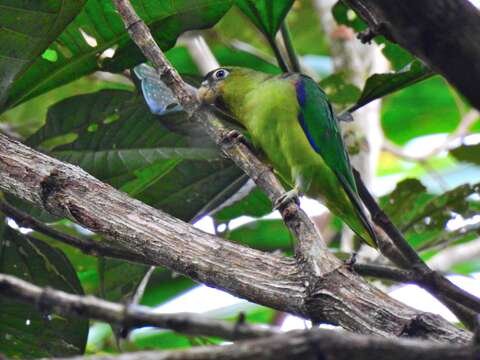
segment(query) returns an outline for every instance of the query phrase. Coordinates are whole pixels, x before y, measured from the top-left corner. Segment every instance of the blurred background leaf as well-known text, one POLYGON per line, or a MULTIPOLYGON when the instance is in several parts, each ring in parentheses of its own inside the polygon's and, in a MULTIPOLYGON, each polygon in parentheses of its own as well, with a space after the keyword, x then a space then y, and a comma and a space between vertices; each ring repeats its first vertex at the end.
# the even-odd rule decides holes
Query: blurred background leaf
MULTIPOLYGON (((89 0, 83 10, 56 40, 50 46, 46 57, 39 57, 14 83, 9 90, 6 107, 11 107, 54 88, 99 70, 119 72, 145 60, 138 49, 132 43, 121 20, 110 1, 89 0)), ((141 17, 151 29, 156 41, 163 50, 167 50, 173 46, 178 36, 186 30, 206 28, 211 26, 220 19, 231 6, 232 0, 194 0, 175 2, 161 2, 149 0, 136 0, 131 1, 141 17)))
MULTIPOLYGON (((65 317, 49 313, 47 309, 41 310, 35 306, 15 301, 10 298, 0 295, 0 348, 3 354, 7 356, 27 358, 38 357, 53 357, 78 355, 84 352, 88 331, 88 319, 69 316, 65 317)), ((24 236, 7 226, 3 217, 0 221, 0 272, 12 275, 41 287, 49 287, 75 294, 83 295, 83 291, 74 268, 61 250, 50 246, 42 241, 24 236)))
POLYGON ((7 90, 18 76, 25 72, 39 55, 48 61, 56 61, 58 55, 52 51, 45 51, 48 47, 81 10, 86 0, 72 1, 42 1, 14 2, 6 0, 1 0, 0 5, 2 9, 0 17, 0 106, 4 102, 7 90))

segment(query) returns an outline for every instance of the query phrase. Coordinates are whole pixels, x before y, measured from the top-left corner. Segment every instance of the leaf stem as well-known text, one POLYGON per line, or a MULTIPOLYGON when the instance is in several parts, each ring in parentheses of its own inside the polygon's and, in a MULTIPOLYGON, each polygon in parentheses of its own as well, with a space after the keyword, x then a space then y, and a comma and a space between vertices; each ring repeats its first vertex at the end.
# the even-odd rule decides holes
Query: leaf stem
POLYGON ((284 59, 276 42, 274 38, 270 38, 269 36, 266 36, 269 44, 271 47, 277 60, 278 64, 284 73, 285 72, 289 72, 289 70, 287 64, 284 59))
POLYGON ((289 60, 291 66, 291 70, 294 72, 301 72, 301 69, 298 57, 293 46, 291 35, 287 24, 284 20, 280 28, 282 38, 285 45, 286 50, 289 60))

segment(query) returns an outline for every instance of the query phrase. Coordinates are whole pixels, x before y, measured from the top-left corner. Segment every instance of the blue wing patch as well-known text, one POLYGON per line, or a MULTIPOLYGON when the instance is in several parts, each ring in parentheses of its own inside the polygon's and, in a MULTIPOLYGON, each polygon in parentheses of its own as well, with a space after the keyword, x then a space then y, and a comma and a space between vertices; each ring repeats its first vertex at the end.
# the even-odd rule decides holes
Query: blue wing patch
MULTIPOLYGON (((311 133, 308 129, 303 112, 298 113, 298 119, 303 130, 306 135, 309 142, 313 149, 318 153, 320 153, 320 150, 311 133)), ((296 81, 295 84, 298 104, 302 107, 305 105, 306 99, 306 91, 303 81, 296 81)))
POLYGON ((136 76, 140 79, 142 92, 146 102, 151 112, 157 115, 165 115, 171 113, 182 111, 182 107, 178 103, 177 99, 172 92, 163 82, 154 68, 144 63, 135 67, 133 70, 136 76))

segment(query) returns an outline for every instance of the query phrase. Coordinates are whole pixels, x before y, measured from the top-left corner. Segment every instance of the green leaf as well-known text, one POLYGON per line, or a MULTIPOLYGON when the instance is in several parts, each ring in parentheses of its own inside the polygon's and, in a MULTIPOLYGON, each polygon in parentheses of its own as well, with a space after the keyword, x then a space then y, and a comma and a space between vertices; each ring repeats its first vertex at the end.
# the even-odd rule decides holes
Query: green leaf
POLYGON ((293 0, 237 0, 236 4, 242 11, 256 26, 262 32, 270 39, 274 39, 280 27, 283 20, 294 2, 293 0))
POLYGON ((221 45, 217 45, 212 48, 212 50, 215 56, 222 65, 229 66, 239 66, 251 68, 258 71, 274 74, 281 74, 281 69, 275 65, 264 60, 250 53, 243 51, 237 50, 221 45))
POLYGON ((282 220, 258 220, 241 226, 231 231, 227 234, 227 238, 240 243, 244 245, 264 251, 274 251, 278 250, 287 251, 291 251, 293 242, 291 235, 282 220))
POLYGON ((328 97, 331 102, 336 104, 341 107, 354 103, 360 95, 360 90, 356 86, 345 81, 345 74, 341 73, 337 73, 329 76, 321 80, 319 84, 322 89, 324 90, 328 97))
POLYGON ((340 24, 345 25, 352 28, 357 32, 367 30, 368 26, 357 14, 341 1, 338 1, 332 8, 332 14, 337 23, 340 24))
POLYGON ((362 92, 355 104, 349 110, 350 112, 354 111, 370 102, 426 79, 434 75, 433 71, 419 60, 415 60, 396 73, 376 74, 369 77, 366 82, 362 92))
POLYGON ((476 144, 474 145, 463 145, 454 149, 450 150, 450 154, 456 159, 460 161, 474 163, 472 164, 480 165, 480 144, 476 144))
POLYGON ((78 96, 64 100, 50 109, 45 126, 27 140, 28 144, 35 147, 49 145, 51 155, 63 160, 80 166, 94 176, 119 188, 150 205, 164 210, 186 221, 190 221, 207 213, 222 203, 240 188, 248 180, 241 171, 230 161, 223 157, 205 135, 199 135, 191 122, 187 121, 185 115, 180 113, 167 117, 158 117, 150 113, 143 99, 127 91, 105 90, 97 93, 78 96), (63 145, 65 134, 72 134, 74 141, 63 145), (177 126, 176 132, 171 131, 166 127, 177 126), (185 135, 193 131, 192 136, 185 135))
MULTIPOLYGON (((4 355, 15 357, 53 357, 78 355, 84 352, 88 331, 88 320, 76 317, 65 317, 40 311, 37 307, 19 302, 0 295, 0 349, 4 355)), ((83 291, 74 269, 62 251, 52 247, 41 241, 23 236, 5 225, 3 220, 0 226, 4 229, 0 233, 0 272, 13 275, 41 287, 49 287, 75 294, 83 295, 83 291)))
POLYGON ((395 189, 389 194, 380 199, 380 205, 393 222, 398 226, 402 226, 411 220, 414 214, 419 211, 418 208, 422 206, 434 196, 428 193, 426 187, 417 179, 413 179, 409 178, 402 181, 397 184, 395 189))
POLYGON ((245 216, 260 217, 266 215, 272 211, 272 205, 270 201, 263 191, 257 188, 256 188, 245 197, 236 202, 229 206, 224 208, 215 214, 215 218, 220 222, 227 222, 231 220, 241 216, 245 216))
POLYGON ((52 62, 57 61, 57 53, 53 50, 45 51, 48 47, 81 10, 86 0, 68 1, 55 0, 47 1, 22 1, 0 0, 0 102, 2 104, 7 91, 17 76, 26 71, 35 59, 42 54, 45 61, 52 62))
POLYGON ((465 184, 439 195, 435 195, 427 192, 425 187, 416 179, 408 179, 399 183, 394 191, 381 199, 382 206, 386 213, 405 235, 411 244, 422 249, 451 241, 460 241, 471 240, 469 236, 464 237, 447 229, 447 223, 459 216, 467 219, 478 214, 480 202, 470 195, 479 193, 480 184, 473 185, 465 184))
POLYGON ((454 92, 444 80, 438 76, 436 76, 403 89, 385 98, 382 103, 382 126, 387 137, 392 141, 398 144, 402 144, 418 136, 440 133, 447 133, 452 131, 458 126, 461 117, 454 92))
MULTIPOLYGON (((98 70, 109 71, 120 71, 144 61, 143 56, 130 39, 118 14, 110 1, 98 0, 89 0, 83 10, 49 48, 57 54, 56 62, 41 57, 37 58, 33 65, 16 80, 8 94, 7 107, 11 107, 61 85, 98 70), (105 50, 115 51, 115 55, 110 60, 106 55, 105 50)), ((159 46, 165 51, 173 46, 178 36, 185 31, 194 29, 207 28, 216 23, 231 6, 232 0, 187 0, 179 1, 135 0, 132 3, 140 16, 150 28, 159 46)))

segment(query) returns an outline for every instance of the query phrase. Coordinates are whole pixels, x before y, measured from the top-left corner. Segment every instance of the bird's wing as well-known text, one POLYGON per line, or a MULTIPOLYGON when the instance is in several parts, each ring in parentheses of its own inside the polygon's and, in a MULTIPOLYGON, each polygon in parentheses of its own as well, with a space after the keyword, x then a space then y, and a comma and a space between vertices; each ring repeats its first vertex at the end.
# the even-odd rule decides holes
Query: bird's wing
POLYGON ((351 166, 337 121, 334 114, 331 106, 327 99, 326 95, 317 84, 314 80, 306 76, 298 75, 291 79, 295 85, 297 98, 299 106, 298 120, 311 146, 323 159, 328 166, 332 169, 344 186, 348 185, 353 193, 357 192, 356 184, 353 175, 351 166))
POLYGON ((158 115, 165 115, 169 113, 182 111, 182 107, 178 103, 178 101, 174 94, 160 78, 158 72, 152 67, 144 63, 136 66, 133 70, 136 76, 140 79, 142 92, 149 108, 152 113, 158 115))

